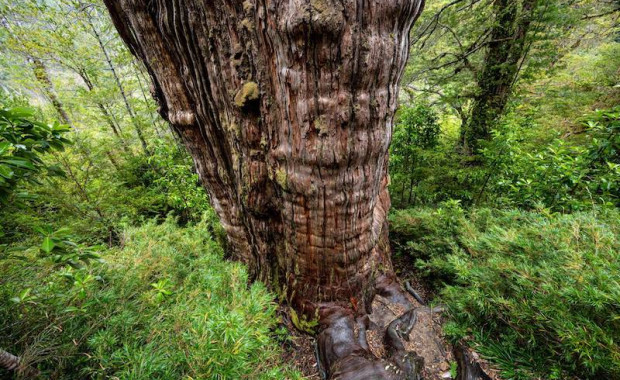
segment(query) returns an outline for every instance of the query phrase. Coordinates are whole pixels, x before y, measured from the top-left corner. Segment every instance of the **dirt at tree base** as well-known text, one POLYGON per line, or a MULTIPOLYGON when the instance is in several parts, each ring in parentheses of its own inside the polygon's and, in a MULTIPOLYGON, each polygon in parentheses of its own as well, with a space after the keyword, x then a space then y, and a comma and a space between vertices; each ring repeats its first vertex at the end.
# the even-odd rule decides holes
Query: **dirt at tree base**
POLYGON ((295 328, 288 315, 288 308, 281 306, 278 309, 278 314, 282 319, 282 326, 287 329, 288 333, 286 340, 282 344, 283 349, 282 354, 282 362, 291 366, 301 372, 305 379, 312 380, 321 380, 318 367, 315 351, 316 343, 316 339, 309 335, 301 332, 295 328))
MULTIPOLYGON (((409 300, 415 308, 417 320, 408 336, 404 340, 405 348, 410 352, 414 352, 424 358, 424 369, 422 374, 426 380, 450 379, 450 363, 454 361, 451 348, 446 342, 442 334, 440 314, 432 309, 419 303, 413 297, 408 296, 409 300)), ((386 325, 407 311, 402 305, 391 302, 378 294, 372 302, 372 313, 369 317, 371 322, 369 330, 376 332, 372 335, 377 335, 381 332, 375 329, 386 325)), ((385 352, 382 336, 381 339, 368 339, 370 350, 376 354, 385 352)))

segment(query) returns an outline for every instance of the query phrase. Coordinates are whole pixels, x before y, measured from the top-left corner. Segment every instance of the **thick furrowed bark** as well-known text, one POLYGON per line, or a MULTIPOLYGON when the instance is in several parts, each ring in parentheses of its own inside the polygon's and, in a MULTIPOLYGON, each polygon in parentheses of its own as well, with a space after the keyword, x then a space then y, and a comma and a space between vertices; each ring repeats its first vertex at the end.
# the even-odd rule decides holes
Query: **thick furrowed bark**
MULTIPOLYGON (((104 0, 118 30, 134 54, 144 63, 153 81, 153 88, 162 116, 172 124, 193 157, 198 172, 225 229, 233 255, 248 265, 254 277, 264 280, 284 295, 301 319, 320 319, 324 344, 319 347, 330 374, 335 378, 385 372, 385 365, 363 348, 363 340, 354 334, 355 317, 369 312, 379 277, 393 278, 388 245, 386 215, 390 206, 387 167, 393 117, 397 106, 398 84, 409 52, 408 33, 423 4, 423 0, 248 0, 244 2, 228 0, 104 0)), ((398 348, 392 356, 405 355, 398 348)))
POLYGON ((106 0, 116 26, 134 53, 145 63, 152 79, 162 115, 174 125, 194 159, 199 173, 226 230, 236 257, 248 264, 255 275, 282 288, 296 309, 312 316, 320 304, 336 302, 345 307, 363 307, 372 294, 374 278, 382 272, 392 272, 386 241, 386 214, 389 208, 387 156, 400 76, 408 55, 408 32, 423 5, 417 0, 337 1, 333 0, 247 1, 184 1, 106 0))

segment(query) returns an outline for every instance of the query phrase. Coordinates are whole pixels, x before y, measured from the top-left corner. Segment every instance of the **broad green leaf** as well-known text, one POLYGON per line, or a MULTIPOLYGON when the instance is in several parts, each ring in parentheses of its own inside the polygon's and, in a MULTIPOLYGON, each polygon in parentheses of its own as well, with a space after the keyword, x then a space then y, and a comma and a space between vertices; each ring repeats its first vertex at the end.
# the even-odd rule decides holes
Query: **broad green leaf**
POLYGON ((22 300, 26 299, 29 295, 31 291, 31 288, 27 288, 21 291, 19 296, 22 300))
POLYGON ((9 159, 5 160, 2 160, 3 163, 13 165, 11 166, 19 167, 32 170, 36 170, 35 166, 32 163, 28 161, 16 159, 9 159))
POLYGON ((0 176, 1 176, 8 179, 12 178, 14 173, 13 172, 7 165, 4 165, 0 164, 0 176))
POLYGON ((8 149, 11 145, 11 143, 7 141, 2 141, 4 142, 0 142, 0 155, 1 155, 8 150, 8 149))
POLYGON ((43 241, 41 245, 41 248, 44 252, 49 253, 52 251, 55 246, 55 244, 52 239, 48 236, 46 236, 43 241))
POLYGON ((16 108, 11 108, 9 111, 12 117, 17 118, 25 118, 34 116, 34 109, 27 107, 14 107, 16 108))

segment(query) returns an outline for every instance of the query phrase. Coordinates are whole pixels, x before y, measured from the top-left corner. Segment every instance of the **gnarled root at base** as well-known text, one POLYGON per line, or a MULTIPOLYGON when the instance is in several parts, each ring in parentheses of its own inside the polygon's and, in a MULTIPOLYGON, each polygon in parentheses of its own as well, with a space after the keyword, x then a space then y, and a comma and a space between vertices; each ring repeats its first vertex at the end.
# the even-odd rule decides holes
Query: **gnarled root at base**
MULTIPOLYGON (((319 321, 320 327, 317 339, 319 365, 324 371, 325 378, 333 380, 375 379, 406 380, 434 379, 445 378, 449 361, 453 361, 453 352, 458 356, 462 351, 457 353, 448 347, 442 340, 438 325, 433 320, 433 315, 440 312, 441 308, 431 309, 409 295, 393 277, 382 276, 377 280, 376 295, 367 314, 358 315, 350 308, 332 305, 323 305, 319 310, 319 321)), ((462 360, 457 360, 459 377, 463 379, 488 379, 483 372, 473 374, 470 366, 463 365, 462 360)))
POLYGON ((413 352, 408 352, 402 341, 411 330, 416 319, 416 314, 412 304, 400 289, 400 285, 396 281, 386 278, 379 278, 377 288, 377 294, 395 304, 408 310, 385 326, 376 326, 378 321, 370 319, 370 314, 356 317, 351 309, 338 306, 324 306, 320 312, 320 332, 318 336, 319 360, 329 379, 347 380, 360 379, 420 379, 424 361, 422 357, 413 352), (384 330, 383 342, 384 348, 383 357, 379 357, 373 353, 368 343, 367 331, 373 331, 384 330), (370 329, 372 323, 374 328, 370 329))
POLYGON ((420 375, 423 365, 423 359, 414 352, 407 352, 401 342, 391 334, 386 335, 386 345, 390 348, 389 360, 378 358, 371 352, 365 339, 365 334, 360 331, 356 336, 355 320, 353 314, 348 310, 341 308, 332 312, 327 318, 322 321, 325 327, 318 336, 319 353, 321 364, 325 368, 328 378, 342 380, 367 379, 421 379, 420 375))

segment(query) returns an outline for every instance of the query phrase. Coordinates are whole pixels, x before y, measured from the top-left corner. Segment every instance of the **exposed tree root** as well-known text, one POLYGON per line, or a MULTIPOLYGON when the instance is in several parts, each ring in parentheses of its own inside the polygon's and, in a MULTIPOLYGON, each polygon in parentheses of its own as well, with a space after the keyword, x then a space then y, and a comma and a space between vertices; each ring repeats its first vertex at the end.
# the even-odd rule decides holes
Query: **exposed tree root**
POLYGON ((19 366, 20 361, 19 357, 16 356, 8 352, 1 349, 0 350, 0 367, 7 369, 7 370, 12 371, 18 368, 19 366))
POLYGON ((327 379, 421 379, 424 359, 415 352, 407 350, 402 340, 409 340, 408 336, 416 322, 417 316, 416 310, 395 281, 387 278, 380 278, 378 282, 377 293, 386 300, 386 307, 407 310, 399 316, 383 326, 377 326, 377 317, 373 318, 372 310, 366 315, 361 316, 356 319, 352 310, 341 307, 326 307, 321 310, 320 324, 321 328, 318 339, 320 366, 326 369, 327 379), (382 358, 374 354, 368 342, 367 331, 384 331, 382 341, 384 348, 382 358))
POLYGON ((5 369, 9 371, 14 371, 22 375, 27 378, 34 378, 39 375, 39 371, 36 369, 22 363, 21 358, 6 351, 0 349, 0 367, 5 369))
POLYGON ((406 293, 395 279, 383 277, 377 281, 376 294, 369 310, 364 314, 356 316, 352 309, 340 306, 323 306, 320 310, 320 328, 317 340, 319 369, 322 377, 330 380, 377 379, 403 380, 438 379, 449 377, 449 362, 454 360, 453 353, 457 360, 459 371, 458 380, 490 379, 465 350, 455 347, 453 351, 444 343, 432 317, 441 312, 442 308, 429 309, 408 284, 406 293))
POLYGON ((426 305, 426 303, 423 299, 413 288, 410 284, 409 281, 406 281, 405 284, 405 288, 420 304, 425 305, 426 305))
POLYGON ((453 347, 453 352, 458 365, 458 371, 457 380, 492 380, 484 371, 480 365, 472 356, 466 347, 461 344, 459 344, 453 347))
POLYGON ((423 363, 423 359, 414 353, 407 352, 396 333, 392 332, 386 336, 386 344, 389 349, 389 356, 387 360, 375 356, 370 350, 365 338, 365 330, 360 330, 356 337, 353 314, 344 308, 332 312, 323 322, 324 329, 319 333, 318 343, 321 366, 327 369, 326 374, 329 379, 420 379, 420 373, 423 363))

